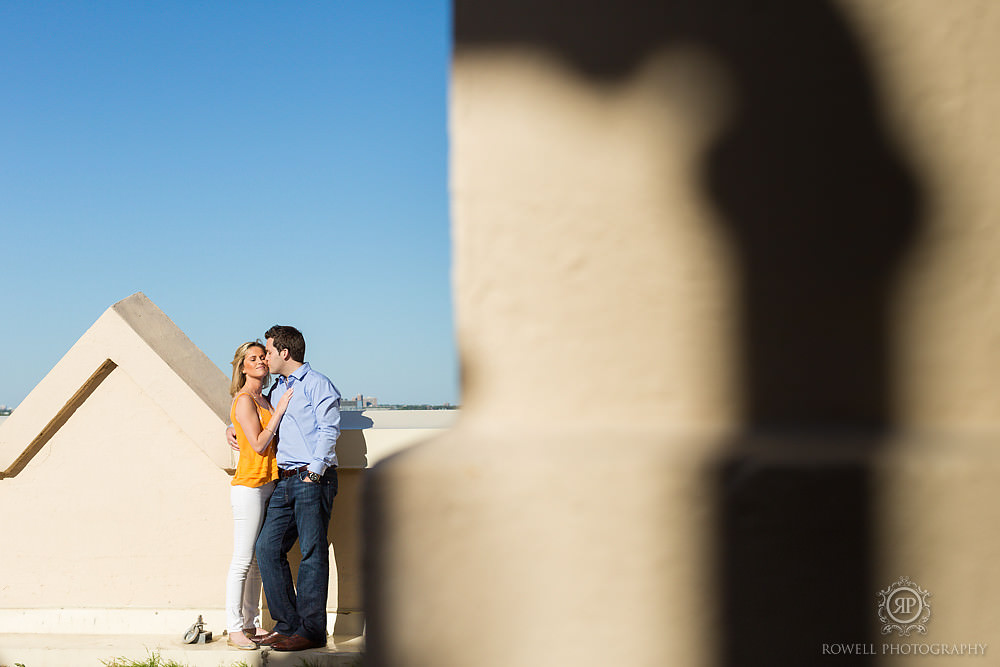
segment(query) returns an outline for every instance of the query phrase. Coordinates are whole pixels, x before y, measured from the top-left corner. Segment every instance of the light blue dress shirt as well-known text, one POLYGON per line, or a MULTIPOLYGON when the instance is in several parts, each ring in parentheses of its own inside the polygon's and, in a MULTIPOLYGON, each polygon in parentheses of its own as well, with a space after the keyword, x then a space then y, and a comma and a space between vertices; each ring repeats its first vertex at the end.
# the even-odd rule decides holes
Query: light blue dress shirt
POLYGON ((286 411, 278 427, 278 445, 276 458, 279 468, 289 469, 307 466, 310 471, 322 475, 328 467, 337 465, 335 445, 340 432, 340 393, 329 379, 311 368, 307 362, 285 378, 279 376, 272 385, 269 396, 272 405, 276 405, 289 387, 294 390, 286 411))

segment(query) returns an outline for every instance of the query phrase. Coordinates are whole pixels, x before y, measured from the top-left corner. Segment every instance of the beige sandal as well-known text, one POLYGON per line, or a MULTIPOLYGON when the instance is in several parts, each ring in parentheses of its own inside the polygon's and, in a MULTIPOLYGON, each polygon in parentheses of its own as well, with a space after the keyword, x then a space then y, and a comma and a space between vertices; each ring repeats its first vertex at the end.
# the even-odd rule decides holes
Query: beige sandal
POLYGON ((243 644, 233 641, 233 634, 230 633, 227 640, 227 644, 232 647, 243 650, 255 650, 259 648, 258 645, 246 636, 245 632, 241 632, 241 634, 246 641, 251 642, 248 644, 243 644))

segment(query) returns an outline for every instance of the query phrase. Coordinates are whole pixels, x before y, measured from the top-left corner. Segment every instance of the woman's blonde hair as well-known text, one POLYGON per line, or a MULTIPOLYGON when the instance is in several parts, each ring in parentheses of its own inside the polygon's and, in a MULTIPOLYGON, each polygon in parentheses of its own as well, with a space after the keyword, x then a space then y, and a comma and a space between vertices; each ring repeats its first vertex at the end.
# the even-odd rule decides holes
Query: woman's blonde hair
MULTIPOLYGON (((243 367, 244 362, 249 349, 256 347, 266 351, 265 344, 258 340, 243 343, 237 348, 232 361, 233 370, 230 391, 231 396, 234 396, 242 389, 246 382, 246 377, 243 367)), ((263 385, 266 389, 270 382, 270 375, 268 374, 263 379, 263 385)))

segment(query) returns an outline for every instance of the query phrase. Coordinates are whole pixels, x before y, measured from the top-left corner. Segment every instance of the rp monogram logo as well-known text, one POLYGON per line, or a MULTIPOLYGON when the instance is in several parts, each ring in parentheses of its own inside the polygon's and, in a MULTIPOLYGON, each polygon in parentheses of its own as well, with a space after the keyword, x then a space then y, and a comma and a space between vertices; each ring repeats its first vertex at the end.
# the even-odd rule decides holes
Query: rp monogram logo
POLYGON ((921 634, 926 634, 926 623, 930 617, 930 604, 926 601, 931 594, 906 577, 900 579, 878 594, 877 607, 879 618, 883 624, 882 629, 883 635, 896 631, 900 636, 909 636, 911 631, 915 630, 921 634))
POLYGON ((894 600, 896 607, 896 613, 909 614, 914 606, 919 604, 918 600, 911 596, 903 598, 901 597, 894 600))

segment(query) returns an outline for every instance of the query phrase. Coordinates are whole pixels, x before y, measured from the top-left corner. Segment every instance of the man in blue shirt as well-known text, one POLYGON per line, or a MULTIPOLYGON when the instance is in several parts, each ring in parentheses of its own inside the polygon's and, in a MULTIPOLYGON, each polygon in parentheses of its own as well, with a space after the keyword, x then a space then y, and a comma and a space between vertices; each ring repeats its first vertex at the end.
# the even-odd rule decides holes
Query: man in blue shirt
POLYGON ((272 631, 258 642, 279 651, 293 651, 326 646, 327 637, 327 604, 329 573, 329 557, 327 531, 338 484, 335 444, 340 432, 340 393, 328 378, 314 370, 305 361, 305 340, 295 327, 276 325, 266 332, 266 359, 271 373, 278 376, 269 390, 268 398, 274 404, 290 389, 293 394, 278 428, 277 458, 279 477, 268 504, 265 520, 256 544, 256 555, 270 614, 276 623, 272 631), (298 572, 298 586, 294 585, 287 557, 297 537, 302 556, 298 572))

